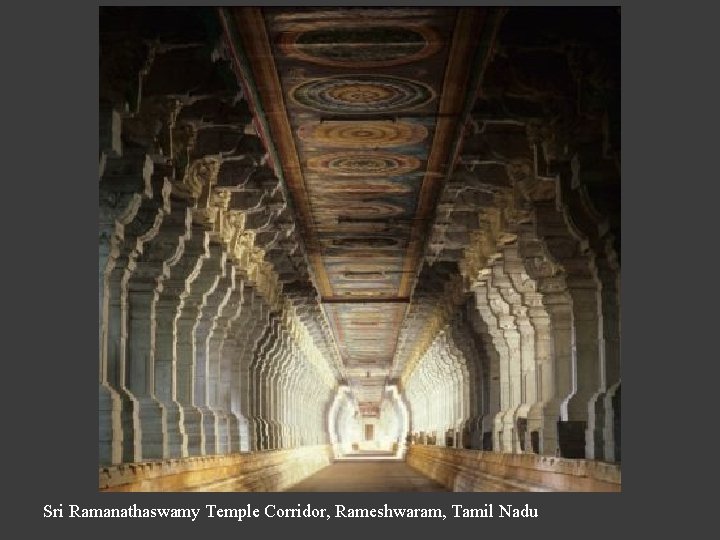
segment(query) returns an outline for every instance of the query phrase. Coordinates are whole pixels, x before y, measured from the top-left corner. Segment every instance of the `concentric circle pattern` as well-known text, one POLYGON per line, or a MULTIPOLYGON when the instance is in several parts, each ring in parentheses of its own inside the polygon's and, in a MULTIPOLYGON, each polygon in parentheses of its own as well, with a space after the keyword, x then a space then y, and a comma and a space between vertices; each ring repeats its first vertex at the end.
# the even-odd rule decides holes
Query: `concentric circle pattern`
POLYGON ((320 215, 326 213, 336 216, 341 215, 356 218, 374 218, 396 216, 404 213, 404 208, 397 205, 386 203, 358 202, 347 201, 341 205, 335 204, 326 206, 318 205, 317 210, 320 215))
POLYGON ((359 68, 388 67, 424 59, 438 51, 441 43, 436 33, 429 28, 418 26, 400 26, 395 23, 385 24, 379 22, 368 27, 367 23, 347 24, 341 27, 329 26, 304 30, 298 29, 285 32, 280 36, 279 45, 282 51, 289 56, 297 59, 327 66, 359 68))
POLYGON ((301 140, 310 144, 335 147, 358 148, 380 148, 400 146, 418 143, 424 140, 428 136, 428 132, 424 125, 414 123, 386 121, 358 122, 346 121, 329 121, 331 122, 313 123, 305 124, 299 128, 298 135, 301 140))
POLYGON ((322 189, 324 193, 343 194, 351 193, 354 194, 407 194, 412 192, 412 187, 406 184, 401 183, 397 183, 381 180, 376 180, 372 181, 357 179, 358 180, 336 181, 328 182, 323 179, 322 189))
POLYGON ((342 113, 388 113, 414 109, 427 104, 434 98, 434 93, 430 87, 421 82, 397 77, 372 75, 348 75, 310 80, 299 85, 292 90, 291 95, 294 101, 301 105, 323 112, 342 113))
POLYGON ((331 174, 342 176, 388 176, 404 174, 420 168, 420 160, 413 156, 373 153, 339 153, 337 154, 330 154, 308 159, 307 166, 310 171, 318 173, 331 174))
POLYGON ((399 240, 396 238, 372 237, 358 237, 356 238, 338 238, 333 241, 333 245, 337 247, 356 248, 382 248, 399 247, 399 240))

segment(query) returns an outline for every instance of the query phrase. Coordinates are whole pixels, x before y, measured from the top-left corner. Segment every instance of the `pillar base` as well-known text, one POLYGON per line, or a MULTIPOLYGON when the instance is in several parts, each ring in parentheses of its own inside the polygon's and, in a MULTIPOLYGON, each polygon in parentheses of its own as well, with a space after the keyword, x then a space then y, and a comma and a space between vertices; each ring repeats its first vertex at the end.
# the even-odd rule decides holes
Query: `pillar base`
POLYGON ((515 408, 505 411, 501 411, 496 414, 493 422, 494 426, 493 445, 495 451, 506 453, 516 453, 516 446, 519 450, 519 443, 517 439, 517 432, 514 421, 514 414, 515 408))
POLYGON ((530 404, 520 404, 515 410, 513 414, 513 424, 516 430, 515 453, 533 453, 530 437, 530 432, 528 428, 528 412, 530 408, 530 404))
POLYGON ((121 425, 123 434, 122 441, 122 454, 121 461, 126 463, 143 461, 142 448, 140 441, 142 437, 141 426, 139 418, 139 408, 136 400, 134 396, 124 389, 120 389, 117 393, 121 406, 121 425))
POLYGON ((182 406, 177 402, 171 401, 162 403, 165 410, 166 422, 166 431, 167 457, 172 458, 180 458, 188 456, 188 439, 184 429, 184 415, 182 406))
POLYGON ((240 446, 240 452, 247 452, 251 451, 251 447, 250 424, 247 418, 241 415, 238 415, 239 426, 240 446))
POLYGON ((560 417, 560 403, 557 399, 545 402, 541 402, 533 404, 528 411, 528 429, 530 441, 533 452, 541 455, 556 456, 560 455, 558 439, 558 421, 560 417))
POLYGON ((225 411, 215 411, 217 421, 216 425, 217 429, 216 435, 217 445, 217 452, 220 454, 229 454, 229 440, 228 421, 229 413, 225 411))
POLYGON ((241 432, 240 434, 241 421, 235 413, 231 412, 227 414, 226 422, 227 424, 227 432, 228 446, 227 453, 236 453, 241 451, 241 432))
POLYGON ((205 444, 204 444, 203 421, 203 416, 201 411, 197 408, 191 405, 182 405, 183 409, 183 422, 184 428, 187 438, 187 446, 188 456, 197 456, 204 455, 205 444))
POLYGON ((584 421, 558 421, 558 435, 560 451, 560 456, 568 458, 585 459, 585 433, 587 423, 584 421))
POLYGON ((588 404, 588 421, 586 433, 586 458, 591 459, 604 460, 604 435, 603 430, 605 422, 605 402, 606 392, 602 391, 593 395, 588 404))
POLYGON ((609 388, 604 397, 605 404, 605 415, 603 429, 604 453, 604 460, 612 462, 620 462, 621 453, 620 450, 620 408, 621 382, 617 382, 609 388))
POLYGON ((267 421, 268 427, 268 449, 279 449, 281 446, 281 436, 282 428, 279 422, 271 419, 267 421))
POLYGON ((215 455, 219 453, 218 448, 218 419, 216 411, 204 406, 198 408, 202 415, 202 424, 204 455, 215 455))
POLYGON ((489 413, 491 414, 486 414, 480 419, 479 425, 481 432, 481 449, 492 451, 500 451, 498 446, 496 446, 494 424, 494 418, 496 413, 489 413))
POLYGON ((266 421, 259 417, 252 417, 250 423, 251 423, 252 441, 253 449, 259 451, 268 449, 269 439, 268 426, 266 421))
POLYGON ((166 441, 165 435, 166 429, 166 422, 165 411, 163 405, 153 397, 149 396, 136 397, 141 436, 140 440, 142 456, 142 460, 150 460, 167 458, 166 441))
POLYGON ((581 458, 585 459, 594 452, 592 442, 592 436, 588 432, 589 427, 594 417, 594 409, 591 413, 590 407, 597 394, 583 390, 583 391, 573 394, 568 401, 567 409, 568 413, 568 422, 562 422, 559 428, 560 432, 561 455, 564 457, 581 458))
POLYGON ((105 383, 100 383, 99 388, 99 465, 105 465, 116 464, 122 462, 122 443, 123 437, 121 415, 121 401, 119 395, 110 387, 105 383))

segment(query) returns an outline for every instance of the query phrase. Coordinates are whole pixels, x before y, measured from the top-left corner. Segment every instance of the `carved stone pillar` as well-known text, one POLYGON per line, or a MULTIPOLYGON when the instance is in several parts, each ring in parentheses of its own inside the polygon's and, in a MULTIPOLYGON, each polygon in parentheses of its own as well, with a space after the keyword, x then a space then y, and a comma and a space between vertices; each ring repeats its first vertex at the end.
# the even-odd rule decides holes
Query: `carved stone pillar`
POLYGON ((263 391, 264 397, 262 405, 263 413, 262 415, 266 425, 266 431, 267 435, 265 444, 267 449, 278 449, 277 445, 279 434, 279 425, 276 418, 277 400, 277 394, 276 377, 280 366, 288 354, 291 346, 289 336, 285 327, 284 318, 278 321, 278 326, 279 334, 276 342, 272 349, 267 353, 263 373, 263 391))
POLYGON ((479 449, 488 450, 493 450, 493 442, 494 418, 501 408, 500 363, 500 354, 496 347, 497 342, 489 329, 489 325, 482 319, 481 308, 484 302, 484 288, 476 292, 482 296, 479 302, 476 294, 468 305, 469 321, 474 331, 482 341, 484 354, 482 358, 483 388, 482 415, 479 423, 480 441, 479 449))
POLYGON ((482 449, 482 419, 486 406, 487 380, 487 358, 485 358, 485 351, 477 347, 472 330, 465 313, 469 303, 467 301, 461 316, 457 317, 450 329, 450 335, 452 346, 456 348, 465 360, 463 366, 464 386, 467 393, 468 416, 465 425, 465 432, 463 436, 463 448, 482 449))
MULTIPOLYGON (((543 284, 544 297, 552 325, 553 345, 555 354, 553 386, 555 390, 551 399, 546 404, 543 411, 545 418, 544 425, 551 430, 553 424, 559 427, 559 422, 568 420, 567 402, 573 394, 575 386, 575 372, 576 360, 574 322, 572 308, 569 298, 569 294, 557 291, 548 290, 549 284, 543 284)), ((547 432, 543 435, 544 445, 544 453, 549 453, 552 435, 547 432)), ((561 451, 561 435, 558 430, 557 437, 557 456, 561 451)), ((548 379, 547 383, 548 387, 550 383, 548 379)))
POLYGON ((573 391, 574 385, 575 358, 573 345, 574 335, 571 300, 565 281, 565 276, 561 268, 551 260, 544 243, 536 237, 534 227, 525 227, 519 237, 518 254, 522 257, 528 276, 525 297, 530 307, 530 317, 536 334, 538 402, 532 406, 528 414, 532 444, 537 447, 537 452, 546 455, 560 455, 558 421, 567 419, 566 403, 573 391))
POLYGON ((288 448, 292 447, 292 438, 291 434, 292 428, 292 421, 290 417, 289 402, 290 404, 289 387, 291 368, 298 360, 300 353, 293 344, 292 350, 285 356, 285 360, 279 368, 277 375, 277 383, 278 392, 277 397, 278 417, 277 419, 280 426, 280 438, 278 448, 288 448))
POLYGON ((255 385, 254 378, 253 363, 263 342, 264 337, 268 329, 270 313, 269 308, 260 294, 256 292, 253 301, 251 324, 247 326, 247 331, 238 337, 238 342, 243 344, 240 360, 241 385, 240 394, 242 406, 241 408, 247 422, 247 450, 256 450, 253 419, 254 409, 253 393, 255 385))
POLYGON ((195 329, 204 301, 205 295, 215 286, 217 279, 217 262, 210 259, 209 242, 209 234, 204 226, 193 223, 192 228, 192 236, 186 244, 183 260, 190 269, 181 298, 181 303, 175 322, 176 348, 176 379, 177 401, 181 404, 183 412, 183 427, 187 436, 189 456, 203 455, 204 441, 202 427, 202 414, 194 404, 195 370, 195 329))
POLYGON ((277 314, 271 314, 267 328, 253 355, 249 370, 250 376, 251 405, 250 418, 253 450, 262 450, 267 448, 266 444, 268 439, 267 424, 264 415, 266 408, 266 399, 265 372, 268 366, 267 355, 277 344, 279 329, 279 323, 277 314))
POLYGON ((115 329, 111 327, 117 324, 118 294, 117 283, 113 276, 124 244, 125 228, 135 217, 144 198, 151 196, 152 190, 150 180, 153 164, 146 158, 129 157, 109 159, 100 183, 99 220, 99 344, 99 432, 100 436, 99 459, 101 464, 120 463, 123 459, 124 438, 121 417, 122 402, 119 395, 115 351, 109 350, 115 347, 115 329))
MULTIPOLYGON (((541 321, 536 324, 536 318, 543 317, 547 320, 547 315, 542 308, 541 295, 536 292, 536 285, 525 271, 523 262, 519 255, 517 245, 514 243, 503 248, 504 273, 509 279, 508 287, 503 289, 504 298, 512 305, 521 339, 521 403, 517 410, 515 422, 518 427, 520 442, 520 452, 532 452, 532 445, 528 414, 530 409, 538 400, 539 388, 537 373, 537 364, 542 361, 538 346, 547 344, 548 336, 538 336, 536 327, 538 323, 542 327, 541 321)), ((543 357, 547 358, 547 351, 543 351, 543 357)))
MULTIPOLYGON (((142 459, 161 459, 167 456, 167 427, 164 406, 155 398, 154 385, 155 337, 156 314, 155 307, 158 295, 158 282, 162 275, 164 259, 162 240, 157 238, 161 225, 170 211, 170 182, 162 177, 154 181, 155 187, 162 195, 156 204, 163 205, 158 208, 150 231, 144 235, 143 247, 135 259, 135 269, 129 277, 127 283, 128 319, 128 336, 126 353, 127 387, 134 396, 138 405, 138 416, 142 440, 142 459), (159 248, 161 252, 159 259, 156 252, 159 248)), ((152 210, 148 218, 152 217, 152 210)), ((174 245, 170 249, 174 251, 174 245)))
MULTIPOLYGON (((157 402, 151 397, 152 389, 148 381, 147 358, 141 358, 133 364, 128 345, 133 339, 129 334, 130 306, 128 283, 136 268, 138 257, 146 243, 155 237, 168 206, 170 186, 164 178, 156 176, 151 181, 153 185, 150 197, 144 198, 133 220, 124 227, 124 238, 119 250, 115 265, 108 275, 109 293, 107 344, 107 365, 108 381, 118 392, 122 405, 121 417, 123 433, 123 444, 122 461, 132 462, 150 458, 163 458, 165 453, 163 434, 163 413, 157 402)), ((138 315, 133 322, 137 331, 138 321, 142 321, 141 342, 147 337, 146 323, 150 320, 150 304, 154 293, 145 290, 144 302, 138 302, 138 315)), ((143 169, 149 174, 153 167, 145 157, 143 169)))
POLYGON ((579 233, 574 229, 569 229, 569 220, 552 204, 545 203, 537 205, 538 213, 538 235, 543 239, 549 253, 564 271, 567 290, 571 298, 575 367, 572 396, 567 403, 567 418, 559 424, 561 452, 564 457, 586 457, 587 449, 586 440, 589 411, 589 403, 600 387, 603 357, 600 350, 599 284, 592 254, 587 252, 578 238, 579 233))
MULTIPOLYGON (((228 443, 227 417, 220 404, 220 385, 221 377, 230 375, 221 373, 221 364, 220 349, 224 340, 224 328, 226 321, 224 315, 229 308, 229 303, 235 289, 235 267, 226 259, 224 272, 212 297, 208 299, 207 307, 215 305, 211 310, 214 314, 208 329, 206 338, 205 387, 205 404, 203 410, 204 421, 208 426, 210 417, 214 418, 212 424, 215 434, 215 453, 220 454, 227 453, 228 443)), ((208 439, 206 435, 206 448, 208 443, 208 439)))
POLYGON ((203 278, 209 286, 204 294, 197 321, 193 328, 195 345, 194 349, 195 365, 194 404, 202 415, 203 454, 211 455, 218 453, 217 442, 217 418, 208 401, 209 377, 209 337, 220 310, 227 300, 229 282, 227 278, 226 253, 223 245, 211 242, 209 248, 210 254, 209 258, 203 266, 203 278))
POLYGON ((282 353, 271 374, 272 386, 272 401, 273 407, 272 416, 272 420, 274 428, 274 434, 272 443, 274 448, 279 449, 284 447, 287 443, 288 434, 287 432, 286 409, 286 388, 287 372, 292 364, 296 360, 298 353, 297 346, 291 337, 287 342, 287 347, 282 353))
POLYGON ((604 214, 598 211, 594 200, 590 196, 590 190, 597 190, 601 193, 600 201, 614 201, 612 191, 619 188, 618 172, 612 162, 603 158, 601 149, 589 145, 571 159, 570 172, 565 169, 560 176, 561 196, 563 212, 576 234, 586 241, 591 273, 599 289, 598 305, 599 347, 598 366, 599 372, 597 386, 588 403, 588 423, 586 437, 586 454, 588 458, 613 460, 605 454, 606 449, 613 453, 613 431, 606 419, 613 417, 612 407, 606 410, 606 391, 620 381, 619 314, 619 258, 615 248, 615 229, 619 229, 619 208, 605 208, 604 214))
POLYGON ((225 453, 239 452, 240 448, 239 420, 231 410, 231 387, 235 384, 234 377, 239 375, 238 370, 233 370, 233 362, 239 354, 234 340, 229 339, 229 333, 233 324, 240 316, 242 310, 244 283, 233 263, 228 263, 228 274, 231 280, 230 295, 218 318, 209 342, 210 365, 212 370, 210 380, 215 392, 210 392, 210 403, 218 418, 218 453, 225 453))
POLYGON ((181 302, 181 295, 185 288, 187 279, 197 261, 193 259, 189 261, 185 256, 186 242, 190 241, 192 212, 191 201, 171 196, 171 211, 162 224, 157 238, 157 253, 148 253, 149 257, 162 259, 162 273, 158 279, 157 296, 154 307, 155 315, 155 324, 150 328, 154 333, 154 389, 156 397, 162 404, 165 412, 166 428, 167 456, 171 458, 187 457, 187 439, 183 425, 182 408, 176 398, 176 379, 175 322, 181 302))
POLYGON ((519 336, 514 324, 514 320, 509 312, 509 308, 489 279, 484 284, 476 286, 476 306, 487 327, 500 358, 499 368, 500 394, 500 410, 495 416, 494 421, 493 449, 502 452, 512 452, 515 447, 516 433, 513 420, 513 408, 517 403, 519 396, 519 336))

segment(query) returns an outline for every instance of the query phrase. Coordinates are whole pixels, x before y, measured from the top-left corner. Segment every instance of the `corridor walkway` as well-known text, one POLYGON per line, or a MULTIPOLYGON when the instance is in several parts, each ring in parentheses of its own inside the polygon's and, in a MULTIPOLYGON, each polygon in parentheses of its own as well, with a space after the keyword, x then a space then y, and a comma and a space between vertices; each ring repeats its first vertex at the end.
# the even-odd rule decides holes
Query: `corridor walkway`
POLYGON ((428 492, 447 491, 443 486, 426 477, 412 468, 402 461, 386 461, 372 460, 364 461, 354 460, 337 462, 323 469, 301 482, 286 490, 292 492, 428 492))

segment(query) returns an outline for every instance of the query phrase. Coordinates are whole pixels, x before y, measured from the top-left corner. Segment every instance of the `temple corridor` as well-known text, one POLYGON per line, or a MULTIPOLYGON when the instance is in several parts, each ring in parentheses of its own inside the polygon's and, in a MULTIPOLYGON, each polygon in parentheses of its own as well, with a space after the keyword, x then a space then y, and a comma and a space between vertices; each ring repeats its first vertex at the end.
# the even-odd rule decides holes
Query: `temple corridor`
POLYGON ((364 7, 323 8, 237 7, 210 8, 100 7, 99 152, 99 489, 106 491, 621 491, 620 243, 620 16, 618 8, 364 7))

